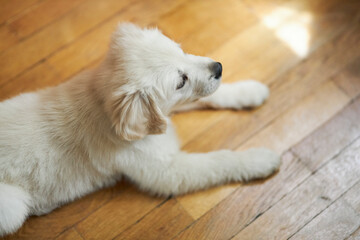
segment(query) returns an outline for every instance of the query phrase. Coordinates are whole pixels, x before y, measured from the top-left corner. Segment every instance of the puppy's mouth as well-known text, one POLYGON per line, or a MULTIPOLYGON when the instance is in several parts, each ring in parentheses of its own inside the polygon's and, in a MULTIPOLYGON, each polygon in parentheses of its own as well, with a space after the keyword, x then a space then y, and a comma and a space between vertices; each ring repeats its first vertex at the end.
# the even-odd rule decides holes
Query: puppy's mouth
POLYGON ((217 78, 215 76, 211 76, 213 77, 210 77, 209 82, 205 85, 203 87, 198 93, 201 97, 205 97, 210 95, 216 91, 220 85, 221 81, 221 77, 217 78))

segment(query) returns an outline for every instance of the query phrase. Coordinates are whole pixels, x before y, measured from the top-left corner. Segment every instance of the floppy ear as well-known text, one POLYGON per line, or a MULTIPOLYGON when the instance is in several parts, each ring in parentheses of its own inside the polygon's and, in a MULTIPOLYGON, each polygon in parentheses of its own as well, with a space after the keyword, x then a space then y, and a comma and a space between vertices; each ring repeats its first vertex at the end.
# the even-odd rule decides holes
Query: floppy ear
POLYGON ((166 131, 167 124, 165 118, 156 104, 152 96, 143 92, 138 91, 133 93, 122 93, 116 96, 112 104, 112 110, 111 117, 116 133, 124 139, 128 141, 141 139, 150 134, 160 134, 166 131))

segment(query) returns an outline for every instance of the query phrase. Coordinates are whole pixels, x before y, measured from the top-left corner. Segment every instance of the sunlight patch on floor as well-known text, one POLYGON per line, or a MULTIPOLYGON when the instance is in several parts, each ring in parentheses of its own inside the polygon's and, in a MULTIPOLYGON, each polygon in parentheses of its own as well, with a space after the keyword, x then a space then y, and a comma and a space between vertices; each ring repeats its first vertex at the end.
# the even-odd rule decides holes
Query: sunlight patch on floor
POLYGON ((278 8, 269 14, 263 17, 262 20, 263 24, 270 29, 274 30, 276 36, 290 47, 292 51, 302 58, 306 57, 309 52, 309 44, 311 39, 311 35, 309 31, 309 27, 312 21, 312 15, 307 12, 300 12, 294 9, 286 8, 282 7, 278 8))

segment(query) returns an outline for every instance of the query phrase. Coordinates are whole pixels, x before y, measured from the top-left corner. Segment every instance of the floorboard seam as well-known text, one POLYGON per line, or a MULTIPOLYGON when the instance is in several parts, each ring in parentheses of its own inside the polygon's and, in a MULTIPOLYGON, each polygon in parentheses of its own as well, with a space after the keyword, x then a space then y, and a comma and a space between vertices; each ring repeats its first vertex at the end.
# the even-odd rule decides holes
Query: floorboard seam
POLYGON ((310 223, 318 216, 322 213, 332 205, 336 202, 342 197, 350 190, 356 185, 359 183, 360 183, 360 180, 359 180, 354 184, 352 185, 344 192, 338 197, 334 200, 322 210, 318 213, 312 217, 312 218, 296 231, 286 239, 290 239, 296 234, 300 231, 310 223))
POLYGON ((171 197, 167 198, 150 210, 144 215, 137 220, 132 224, 126 228, 118 234, 111 239, 115 239, 119 236, 124 232, 125 232, 132 227, 143 220, 146 217, 154 211, 163 205, 171 199, 171 197))
POLYGON ((76 42, 97 29, 101 26, 107 23, 111 19, 115 17, 128 9, 131 5, 135 3, 140 2, 140 0, 135 0, 135 1, 130 3, 130 4, 125 6, 118 11, 91 27, 79 35, 74 39, 60 46, 50 53, 28 67, 21 71, 13 77, 10 78, 4 81, 0 86, 0 88, 6 84, 6 83, 10 82, 15 79, 24 74, 34 67, 39 64, 41 64, 41 62, 50 58, 63 49, 69 46, 75 42, 76 42))
MULTIPOLYGON (((288 195, 292 193, 294 191, 299 188, 300 184, 301 185, 311 177, 318 171, 322 168, 328 164, 332 161, 342 153, 353 143, 357 140, 360 139, 360 137, 357 137, 357 138, 347 145, 340 151, 323 164, 319 166, 319 168, 314 171, 311 171, 311 169, 308 169, 305 164, 304 165, 300 158, 298 158, 301 162, 310 172, 310 174, 299 183, 291 190, 288 192, 281 198, 264 211, 262 214, 269 210, 277 204, 284 198, 288 195)), ((254 218, 247 224, 231 237, 230 239, 234 238, 237 235, 242 231, 256 220, 256 218, 254 218)), ((350 188, 354 186, 355 184, 350 187, 350 188)), ((335 202, 338 198, 334 200, 335 202)), ((296 157, 296 155, 293 156, 296 157)), ((290 238, 292 235, 289 237, 290 238)))

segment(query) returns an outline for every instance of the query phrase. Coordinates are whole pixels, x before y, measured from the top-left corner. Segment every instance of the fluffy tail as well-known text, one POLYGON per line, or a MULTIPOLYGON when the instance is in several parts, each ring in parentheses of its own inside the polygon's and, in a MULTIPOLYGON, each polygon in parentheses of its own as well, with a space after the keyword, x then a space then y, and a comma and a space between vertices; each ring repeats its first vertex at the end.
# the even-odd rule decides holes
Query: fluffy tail
POLYGON ((28 193, 24 192, 21 188, 6 184, 0 182, 0 236, 3 236, 12 233, 16 231, 20 228, 27 217, 29 213, 29 206, 31 199, 28 193))

